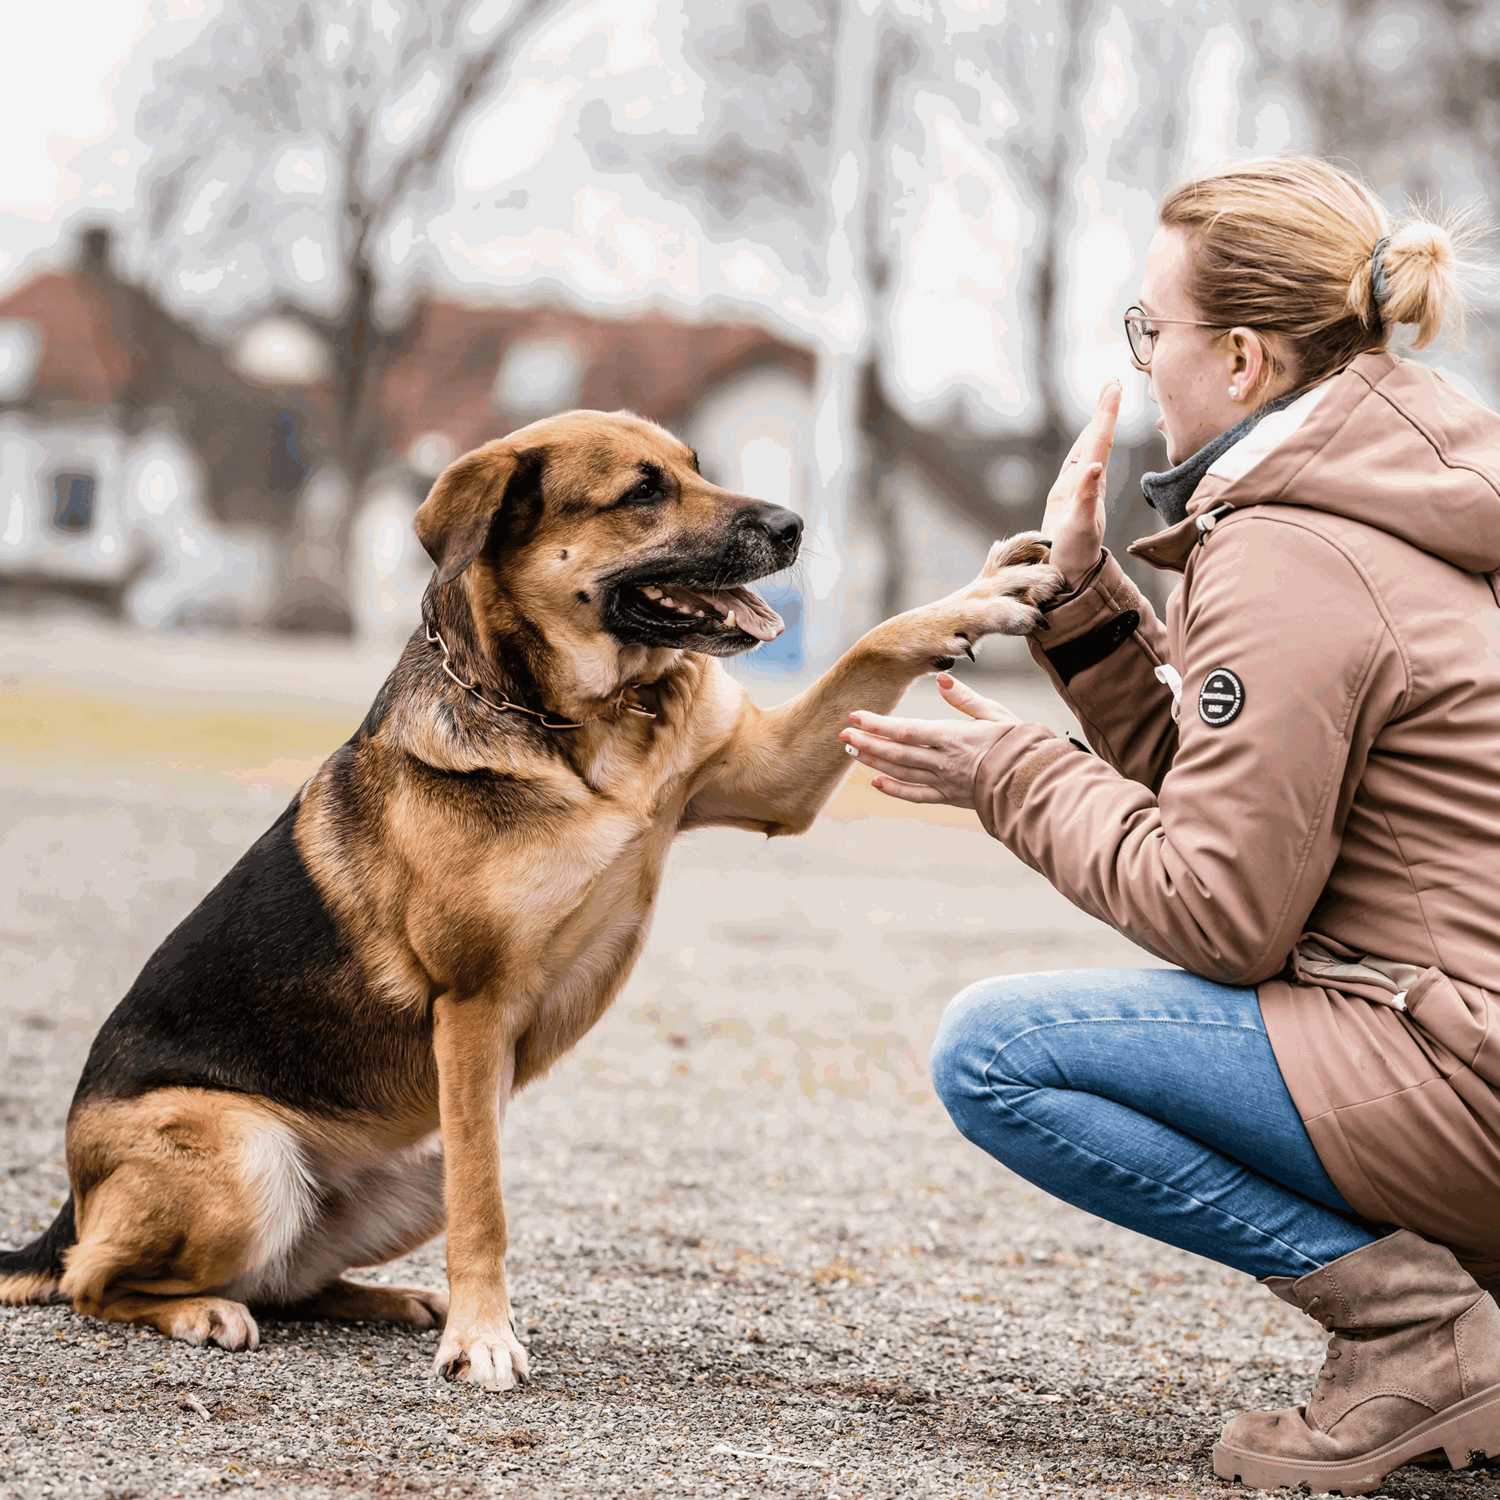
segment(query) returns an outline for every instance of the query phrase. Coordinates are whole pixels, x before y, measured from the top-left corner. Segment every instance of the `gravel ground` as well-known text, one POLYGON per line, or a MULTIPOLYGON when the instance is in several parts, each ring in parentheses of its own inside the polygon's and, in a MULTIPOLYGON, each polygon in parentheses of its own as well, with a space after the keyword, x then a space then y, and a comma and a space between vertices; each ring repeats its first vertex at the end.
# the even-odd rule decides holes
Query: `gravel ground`
MULTIPOLYGON (((648 954, 610 1016, 511 1112, 505 1154, 513 1291, 532 1356, 534 1384, 504 1397, 437 1382, 428 1374, 437 1336, 365 1324, 266 1323, 258 1353, 230 1355, 78 1318, 63 1308, 0 1309, 0 1497, 191 1496, 232 1489, 272 1496, 731 1496, 1238 1495, 1212 1477, 1208 1454, 1223 1420, 1241 1408, 1297 1401, 1321 1357, 1319 1331, 1241 1276, 1104 1224, 1040 1194, 958 1138, 930 1091, 924 1056, 943 1004, 962 985, 993 971, 1146 963, 1145 956, 1080 915, 960 814, 889 817, 876 795, 855 785, 804 839, 768 843, 734 832, 691 835, 676 846, 648 954)), ((171 693, 168 668, 149 691, 63 681, 37 641, 22 639, 18 667, 0 681, 0 941, 0 1241, 17 1244, 46 1219, 65 1191, 61 1126, 91 1036, 154 945, 269 821, 311 762, 352 724, 360 672, 316 701, 171 693)), ((1494 1496, 1490 1475, 1405 1470, 1384 1492, 1400 1496, 1494 1496)), ((367 1278, 442 1285, 441 1243, 367 1278)), ((998 690, 1039 717, 1053 711, 1032 680, 998 690)), ((90 663, 124 660, 102 640, 90 663)))

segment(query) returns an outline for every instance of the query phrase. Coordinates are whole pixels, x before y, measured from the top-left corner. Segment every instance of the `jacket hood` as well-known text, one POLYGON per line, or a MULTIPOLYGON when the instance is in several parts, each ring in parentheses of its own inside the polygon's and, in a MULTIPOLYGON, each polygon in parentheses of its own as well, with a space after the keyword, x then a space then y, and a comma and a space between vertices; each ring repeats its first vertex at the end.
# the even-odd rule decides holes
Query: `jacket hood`
POLYGON ((1212 465, 1188 503, 1188 520, 1132 546, 1132 552, 1160 565, 1179 568, 1201 533, 1197 522, 1210 510, 1273 503, 1318 509, 1380 528, 1464 570, 1477 573, 1500 572, 1500 417, 1462 395, 1428 367, 1381 352, 1361 355, 1345 371, 1264 420, 1212 465))

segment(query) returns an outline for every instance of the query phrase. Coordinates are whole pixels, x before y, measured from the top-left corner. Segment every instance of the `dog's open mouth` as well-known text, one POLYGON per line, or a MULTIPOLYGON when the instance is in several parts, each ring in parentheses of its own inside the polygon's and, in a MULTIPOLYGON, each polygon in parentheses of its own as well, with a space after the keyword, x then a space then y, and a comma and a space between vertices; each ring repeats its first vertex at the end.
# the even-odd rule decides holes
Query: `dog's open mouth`
POLYGON ((786 628, 779 614, 757 594, 743 586, 709 590, 677 584, 640 584, 627 586, 625 602, 631 610, 645 616, 657 624, 692 634, 743 632, 761 642, 773 641, 786 628))

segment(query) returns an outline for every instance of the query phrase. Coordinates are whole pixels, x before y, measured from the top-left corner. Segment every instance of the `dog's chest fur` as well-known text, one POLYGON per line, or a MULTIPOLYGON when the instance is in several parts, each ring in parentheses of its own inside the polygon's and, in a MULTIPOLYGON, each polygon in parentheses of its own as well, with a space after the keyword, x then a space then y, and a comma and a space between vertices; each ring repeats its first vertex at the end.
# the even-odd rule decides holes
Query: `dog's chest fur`
POLYGON ((728 727, 715 691, 697 692, 701 673, 654 697, 657 719, 630 717, 578 731, 562 753, 525 737, 490 749, 478 767, 446 742, 427 759, 410 753, 417 739, 409 725, 386 725, 338 750, 308 785, 297 818, 297 841, 313 882, 358 956, 370 996, 404 1009, 422 1006, 436 991, 472 995, 504 1008, 525 1040, 518 1052, 518 1086, 544 1068, 594 1023, 618 990, 644 941, 667 852, 699 773, 728 727))

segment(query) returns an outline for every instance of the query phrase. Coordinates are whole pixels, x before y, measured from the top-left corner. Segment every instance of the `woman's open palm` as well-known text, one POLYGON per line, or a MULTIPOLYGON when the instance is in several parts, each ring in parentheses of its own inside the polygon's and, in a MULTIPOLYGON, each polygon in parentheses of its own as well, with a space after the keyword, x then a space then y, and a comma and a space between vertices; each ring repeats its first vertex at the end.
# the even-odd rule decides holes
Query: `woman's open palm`
POLYGON ((840 739, 875 776, 872 785, 886 795, 914 803, 940 803, 961 808, 973 809, 973 788, 978 766, 998 738, 1019 721, 1001 705, 980 695, 947 673, 938 674, 936 681, 944 700, 969 717, 958 720, 916 720, 856 711, 849 716, 855 727, 841 732, 840 739))

